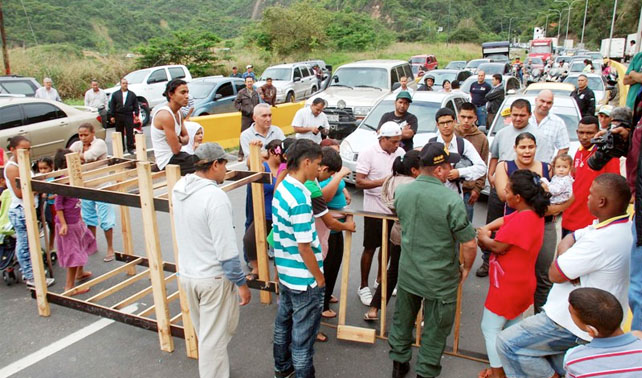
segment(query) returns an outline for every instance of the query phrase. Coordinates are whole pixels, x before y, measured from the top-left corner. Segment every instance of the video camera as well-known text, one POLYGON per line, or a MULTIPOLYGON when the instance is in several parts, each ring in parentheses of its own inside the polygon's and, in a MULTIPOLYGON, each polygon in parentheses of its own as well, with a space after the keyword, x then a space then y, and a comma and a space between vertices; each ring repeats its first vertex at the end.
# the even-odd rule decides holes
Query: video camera
POLYGON ((591 139, 591 143, 597 146, 594 154, 588 159, 587 163, 590 168, 597 171, 602 169, 612 158, 618 158, 626 155, 629 148, 629 140, 624 138, 619 134, 612 133, 612 128, 617 127, 624 127, 630 130, 631 126, 630 123, 624 122, 620 122, 620 125, 609 125, 608 131, 600 137, 591 139))

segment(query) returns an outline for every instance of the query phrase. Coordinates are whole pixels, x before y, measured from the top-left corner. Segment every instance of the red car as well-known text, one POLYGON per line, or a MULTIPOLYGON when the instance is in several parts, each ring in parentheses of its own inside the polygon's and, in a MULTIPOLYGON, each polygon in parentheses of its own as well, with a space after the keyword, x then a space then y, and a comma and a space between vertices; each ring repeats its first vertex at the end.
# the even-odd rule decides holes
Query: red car
POLYGON ((409 62, 413 68, 413 72, 415 67, 419 68, 423 68, 424 71, 435 70, 433 69, 438 69, 438 63, 436 57, 433 55, 417 55, 410 58, 409 62))

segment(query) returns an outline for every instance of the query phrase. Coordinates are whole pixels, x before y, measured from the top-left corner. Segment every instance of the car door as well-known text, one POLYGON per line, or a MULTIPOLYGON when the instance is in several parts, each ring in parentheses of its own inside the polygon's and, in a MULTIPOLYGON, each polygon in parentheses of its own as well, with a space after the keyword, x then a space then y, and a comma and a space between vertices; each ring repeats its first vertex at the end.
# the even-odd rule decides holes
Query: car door
POLYGON ((41 102, 35 103, 23 103, 22 107, 24 115, 24 125, 30 136, 33 157, 44 156, 53 156, 59 148, 65 148, 69 137, 74 133, 69 132, 70 121, 66 114, 59 108, 52 104, 41 102))
POLYGON ((24 115, 20 105, 16 104, 17 105, 9 105, 0 107, 0 141, 2 148, 5 148, 8 144, 10 138, 17 135, 25 136, 29 139, 32 139, 26 127, 23 126, 24 115))
POLYGON ((304 83, 302 83, 303 77, 301 70, 299 67, 295 67, 293 73, 293 85, 295 93, 295 98, 298 99, 302 97, 304 91, 303 86, 304 88, 304 83))
POLYGON ((313 70, 309 67, 302 67, 302 71, 304 76, 305 86, 305 96, 307 97, 313 93, 312 87, 318 87, 317 83, 317 79, 315 73, 314 75, 314 70, 313 70))
POLYGON ((153 107, 164 101, 163 93, 165 91, 168 80, 168 76, 165 68, 154 69, 147 79, 145 89, 145 93, 141 94, 137 93, 138 96, 144 96, 150 103, 150 107, 154 108, 153 107))
POLYGON ((186 79, 186 74, 183 68, 181 67, 168 67, 168 71, 172 80, 177 79, 186 79))
POLYGON ((222 113, 235 112, 236 110, 233 103, 235 99, 234 89, 233 85, 230 81, 226 81, 228 82, 221 83, 216 90, 214 96, 214 114, 222 113))

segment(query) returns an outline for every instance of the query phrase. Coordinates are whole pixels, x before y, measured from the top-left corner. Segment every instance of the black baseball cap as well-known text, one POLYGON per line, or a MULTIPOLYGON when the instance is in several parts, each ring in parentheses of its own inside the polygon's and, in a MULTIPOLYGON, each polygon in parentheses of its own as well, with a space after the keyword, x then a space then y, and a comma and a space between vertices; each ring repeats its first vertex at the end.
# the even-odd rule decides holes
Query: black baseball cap
POLYGON ((450 153, 443 143, 439 142, 430 142, 421 149, 420 155, 423 166, 436 166, 441 164, 446 163, 454 164, 460 161, 460 155, 456 153, 450 153))

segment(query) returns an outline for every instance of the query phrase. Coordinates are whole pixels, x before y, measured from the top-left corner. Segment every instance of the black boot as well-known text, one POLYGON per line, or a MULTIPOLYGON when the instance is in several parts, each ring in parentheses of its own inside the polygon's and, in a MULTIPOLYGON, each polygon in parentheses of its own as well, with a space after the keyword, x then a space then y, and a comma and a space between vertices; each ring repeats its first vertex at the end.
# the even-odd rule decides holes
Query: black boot
POLYGON ((403 378, 408 372, 410 368, 409 363, 410 362, 401 362, 393 361, 393 367, 392 378, 403 378))

